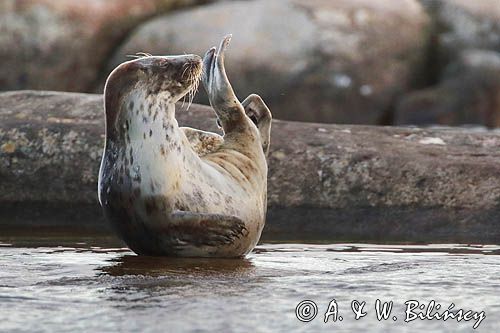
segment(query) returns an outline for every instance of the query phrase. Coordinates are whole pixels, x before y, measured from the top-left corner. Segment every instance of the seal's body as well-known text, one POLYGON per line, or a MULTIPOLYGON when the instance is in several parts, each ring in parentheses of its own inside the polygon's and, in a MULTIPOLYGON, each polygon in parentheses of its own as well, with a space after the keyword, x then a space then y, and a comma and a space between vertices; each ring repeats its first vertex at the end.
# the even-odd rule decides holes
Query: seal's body
POLYGON ((130 248, 139 254, 156 255, 240 257, 251 251, 259 239, 265 222, 267 194, 267 170, 266 155, 268 147, 271 118, 270 112, 258 96, 252 94, 242 104, 237 100, 226 76, 223 64, 224 52, 230 40, 226 36, 217 52, 214 47, 206 53, 204 60, 194 55, 167 57, 148 56, 121 64, 110 75, 105 86, 106 140, 99 178, 99 199, 106 216, 130 248), (175 118, 175 102, 195 89, 201 75, 212 106, 224 131, 224 136, 188 128, 180 128, 175 118))

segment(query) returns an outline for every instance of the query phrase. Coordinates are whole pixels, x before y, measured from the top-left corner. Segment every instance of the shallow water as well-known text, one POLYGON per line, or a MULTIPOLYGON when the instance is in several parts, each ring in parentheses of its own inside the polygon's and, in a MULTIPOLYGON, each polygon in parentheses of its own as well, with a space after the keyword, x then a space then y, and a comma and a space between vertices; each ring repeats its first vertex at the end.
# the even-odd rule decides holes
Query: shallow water
MULTIPOLYGON (((44 332, 199 332, 205 330, 225 332, 308 332, 327 331, 412 332, 424 330, 431 332, 470 332, 476 320, 465 321, 449 320, 416 320, 405 322, 405 301, 416 300, 424 304, 434 300, 442 306, 441 312, 454 302, 454 311, 461 309, 485 312, 486 318, 479 324, 478 332, 495 332, 500 324, 500 246, 431 245, 404 246, 346 244, 322 245, 288 244, 262 244, 246 260, 171 259, 136 256, 126 249, 97 246, 89 241, 67 243, 64 247, 50 246, 48 240, 39 243, 4 240, 0 245, 0 332, 31 331, 44 332), (317 316, 310 322, 300 322, 296 316, 296 305, 303 300, 311 300, 317 304, 317 316), (374 303, 378 300, 395 303, 388 320, 377 321, 374 303), (352 300, 365 301, 365 317, 355 321, 351 305, 352 300), (323 322, 325 312, 334 298, 338 308, 337 322, 330 315, 328 323, 323 322)), ((313 314, 303 307, 302 316, 313 314)))

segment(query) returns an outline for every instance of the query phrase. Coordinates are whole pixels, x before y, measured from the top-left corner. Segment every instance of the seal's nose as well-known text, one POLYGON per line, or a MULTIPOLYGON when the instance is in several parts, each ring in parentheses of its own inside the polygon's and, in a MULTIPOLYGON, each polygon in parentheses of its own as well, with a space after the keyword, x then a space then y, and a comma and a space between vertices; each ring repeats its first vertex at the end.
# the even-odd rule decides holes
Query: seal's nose
POLYGON ((180 58, 184 58, 185 61, 192 62, 201 62, 202 58, 198 55, 194 54, 188 54, 190 55, 186 55, 180 56, 180 58))
POLYGON ((163 68, 170 67, 177 68, 181 68, 186 65, 189 65, 192 69, 199 66, 201 69, 202 63, 202 59, 199 55, 189 54, 190 55, 167 56, 156 56, 142 59, 144 64, 149 66, 163 68))
POLYGON ((181 63, 187 63, 191 65, 201 65, 202 61, 202 58, 198 55, 192 54, 188 54, 190 55, 186 55, 178 56, 176 60, 177 61, 181 63))

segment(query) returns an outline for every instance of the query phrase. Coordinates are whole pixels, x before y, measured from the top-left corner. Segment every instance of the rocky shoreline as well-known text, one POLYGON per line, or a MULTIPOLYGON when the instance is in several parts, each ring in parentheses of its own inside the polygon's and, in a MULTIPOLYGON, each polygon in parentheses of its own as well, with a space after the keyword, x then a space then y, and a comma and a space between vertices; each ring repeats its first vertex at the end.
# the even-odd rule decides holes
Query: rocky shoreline
MULTIPOLYGON (((253 92, 261 95, 274 111, 275 118, 298 121, 379 125, 478 124, 490 127, 500 127, 500 7, 497 0, 275 0, 220 1, 194 0, 133 0, 80 2, 72 0, 33 0, 25 1, 5 0, 0 5, 0 91, 29 89, 100 93, 105 79, 114 66, 140 51, 161 55, 191 53, 202 54, 229 32, 234 36, 227 62, 228 74, 241 99, 253 92)), ((206 104, 202 93, 197 101, 206 104)))
MULTIPOLYGON (((271 150, 269 160, 269 213, 263 239, 297 240, 431 242, 499 242, 500 190, 500 134, 495 131, 453 128, 433 129, 304 123, 278 120, 273 123, 271 150)), ((67 228, 71 230, 90 230, 108 232, 109 228, 102 217, 97 200, 97 177, 103 143, 103 124, 102 95, 35 91, 0 92, 0 230, 14 229, 67 228)), ((212 131, 216 130, 214 116, 209 107, 195 104, 187 110, 179 110, 177 114, 180 124, 212 131)))

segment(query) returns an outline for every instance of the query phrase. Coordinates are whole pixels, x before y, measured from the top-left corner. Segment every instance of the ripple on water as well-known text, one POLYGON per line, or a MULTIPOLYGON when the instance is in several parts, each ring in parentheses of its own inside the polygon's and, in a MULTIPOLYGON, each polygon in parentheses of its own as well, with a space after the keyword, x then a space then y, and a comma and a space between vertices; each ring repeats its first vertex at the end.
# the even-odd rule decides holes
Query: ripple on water
POLYGON ((393 300, 399 314, 404 313, 402 306, 405 300, 416 299, 426 302, 434 299, 446 306, 452 302, 465 309, 485 310, 488 318, 480 325, 483 331, 493 330, 497 322, 493 318, 500 315, 500 302, 498 298, 500 265, 500 245, 412 245, 332 244, 315 245, 305 244, 269 244, 259 246, 246 260, 218 259, 191 259, 140 257, 121 247, 107 247, 89 246, 84 241, 62 247, 37 246, 21 247, 0 243, 0 321, 5 331, 17 330, 54 332, 87 331, 157 332, 174 331, 194 332, 209 327, 214 330, 239 332, 258 331, 330 331, 334 329, 348 331, 370 328, 370 332, 380 332, 408 330, 449 331, 471 331, 471 323, 419 321, 406 324, 402 321, 378 322, 372 313, 362 320, 353 320, 350 314, 350 302, 354 299, 367 302, 371 312, 376 299, 393 300), (304 324, 296 320, 294 310, 299 301, 307 298, 317 302, 321 314, 334 297, 347 318, 341 323, 324 324, 320 315, 312 323, 304 324))

